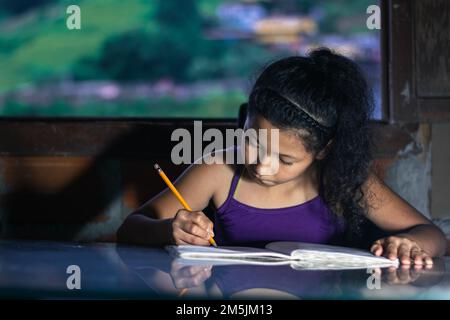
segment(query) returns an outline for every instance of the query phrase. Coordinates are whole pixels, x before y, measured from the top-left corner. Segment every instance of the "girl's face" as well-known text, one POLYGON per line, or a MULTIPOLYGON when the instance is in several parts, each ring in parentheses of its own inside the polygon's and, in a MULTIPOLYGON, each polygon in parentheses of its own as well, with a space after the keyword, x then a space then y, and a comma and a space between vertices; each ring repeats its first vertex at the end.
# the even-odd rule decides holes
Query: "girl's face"
POLYGON ((246 140, 245 147, 245 151, 246 167, 251 177, 260 184, 268 186, 272 186, 292 181, 298 179, 304 174, 314 161, 314 154, 307 152, 300 138, 291 130, 281 129, 273 125, 262 116, 257 115, 252 117, 247 117, 244 129, 255 129, 257 133, 259 129, 267 129, 267 142, 250 142, 246 140), (259 159, 255 161, 250 160, 250 155, 258 154, 258 148, 268 148, 263 154, 267 156, 266 159, 259 159), (278 149, 272 147, 271 130, 278 129, 279 142, 278 149), (274 161, 278 161, 278 165, 274 165, 274 161), (272 169, 278 167, 278 171, 272 169))

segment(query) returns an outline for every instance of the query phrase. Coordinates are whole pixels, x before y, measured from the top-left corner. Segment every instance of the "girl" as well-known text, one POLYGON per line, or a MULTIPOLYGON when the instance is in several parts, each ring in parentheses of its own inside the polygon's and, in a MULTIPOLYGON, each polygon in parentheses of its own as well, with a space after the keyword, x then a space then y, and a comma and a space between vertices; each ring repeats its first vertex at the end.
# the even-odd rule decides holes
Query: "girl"
MULTIPOLYGON (((369 129, 369 121, 373 108, 371 93, 361 72, 355 63, 326 49, 312 51, 308 57, 288 57, 272 63, 260 74, 250 93, 245 121, 245 129, 279 129, 279 143, 276 157, 242 165, 214 164, 197 164, 190 166, 175 183, 179 191, 194 210, 190 212, 183 209, 173 194, 167 189, 146 203, 126 219, 118 231, 118 240, 147 245, 165 244, 180 244, 209 245, 209 237, 214 235, 218 245, 240 245, 261 246, 272 241, 295 241, 338 244, 346 240, 360 241, 362 237, 361 226, 368 220, 391 235, 374 242, 370 249, 377 256, 383 255, 391 259, 399 258, 402 264, 432 264, 432 257, 443 255, 446 244, 444 234, 419 212, 385 185, 370 169, 373 145, 369 129), (211 201, 216 208, 214 223, 202 212, 211 201), (269 174, 267 168, 273 161, 279 161, 278 172, 269 174)), ((244 147, 247 157, 252 146, 246 143, 244 147)), ((225 150, 220 155, 233 151, 225 150)))

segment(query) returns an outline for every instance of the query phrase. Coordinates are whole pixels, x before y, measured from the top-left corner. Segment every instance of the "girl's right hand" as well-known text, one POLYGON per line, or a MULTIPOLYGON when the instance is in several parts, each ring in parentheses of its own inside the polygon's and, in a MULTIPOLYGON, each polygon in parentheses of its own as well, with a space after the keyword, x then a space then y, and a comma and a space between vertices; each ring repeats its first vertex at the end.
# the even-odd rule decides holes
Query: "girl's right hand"
POLYGON ((172 220, 171 223, 171 232, 173 243, 177 245, 190 244, 194 245, 209 246, 209 239, 214 236, 213 231, 213 224, 209 218, 201 211, 189 211, 184 209, 180 209, 172 220))

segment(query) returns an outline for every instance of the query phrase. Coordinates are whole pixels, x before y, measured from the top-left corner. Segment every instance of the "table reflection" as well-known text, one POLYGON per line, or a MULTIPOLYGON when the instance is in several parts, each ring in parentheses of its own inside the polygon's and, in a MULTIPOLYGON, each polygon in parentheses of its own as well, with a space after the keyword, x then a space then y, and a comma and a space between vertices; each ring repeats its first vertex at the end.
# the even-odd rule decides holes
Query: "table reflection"
POLYGON ((17 298, 48 299, 54 298, 119 299, 123 298, 154 299, 166 298, 175 299, 205 298, 210 299, 353 299, 450 299, 450 258, 436 259, 432 268, 407 268, 344 270, 300 270, 287 265, 281 266, 239 265, 186 264, 172 257, 161 248, 155 248, 96 243, 83 244, 54 242, 2 240, 0 244, 0 298, 17 298), (69 290, 66 282, 69 276, 66 269, 71 265, 78 265, 81 271, 81 290, 69 290))
POLYGON ((413 266, 409 268, 403 267, 396 268, 345 270, 297 270, 288 265, 280 266, 266 266, 241 264, 237 265, 217 265, 205 263, 200 264, 196 262, 187 265, 185 261, 172 258, 163 251, 154 251, 151 256, 155 259, 147 260, 140 259, 125 247, 118 246, 117 251, 124 264, 139 275, 142 280, 155 292, 163 296, 194 298, 231 299, 235 298, 280 299, 407 299, 424 297, 429 299, 450 298, 450 291, 432 288, 450 288, 449 274, 446 270, 446 264, 444 259, 436 259, 433 266, 418 268, 413 266))

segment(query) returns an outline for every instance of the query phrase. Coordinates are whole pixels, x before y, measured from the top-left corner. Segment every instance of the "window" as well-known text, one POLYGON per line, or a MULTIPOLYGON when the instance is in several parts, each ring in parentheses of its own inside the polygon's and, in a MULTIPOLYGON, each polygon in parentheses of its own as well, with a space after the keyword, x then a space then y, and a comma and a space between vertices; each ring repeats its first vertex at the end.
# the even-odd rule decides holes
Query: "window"
POLYGON ((0 1, 0 116, 180 117, 228 118, 237 116, 239 105, 245 101, 253 79, 267 62, 285 56, 305 53, 316 46, 328 46, 356 60, 364 69, 374 92, 377 106, 374 118, 381 119, 381 60, 379 31, 366 28, 367 7, 377 2, 372 0, 347 0, 335 1, 291 0, 287 1, 253 0, 179 0, 175 1, 111 0, 90 0, 78 1, 81 29, 69 29, 66 23, 71 14, 65 11, 72 2, 60 0, 0 1))

